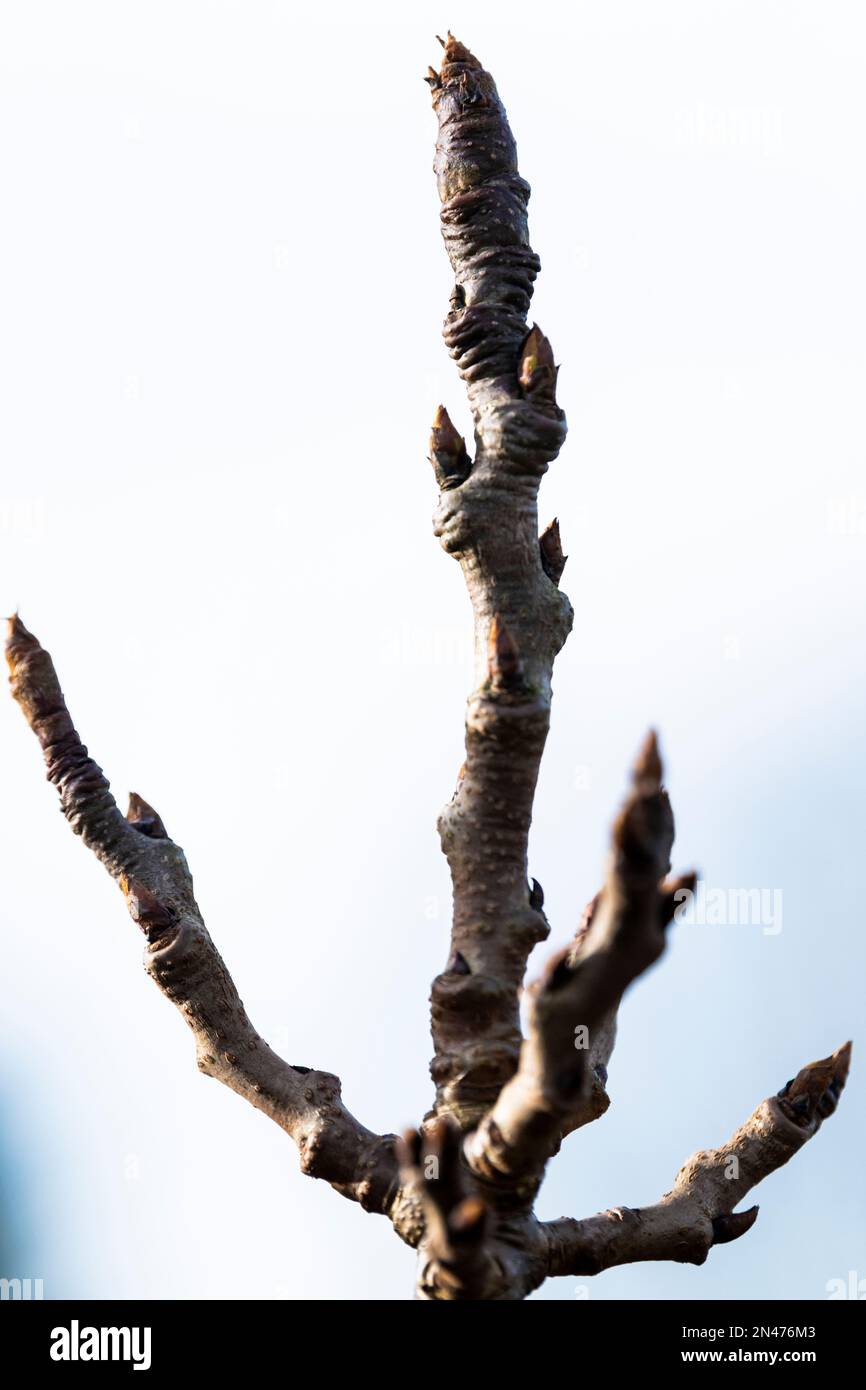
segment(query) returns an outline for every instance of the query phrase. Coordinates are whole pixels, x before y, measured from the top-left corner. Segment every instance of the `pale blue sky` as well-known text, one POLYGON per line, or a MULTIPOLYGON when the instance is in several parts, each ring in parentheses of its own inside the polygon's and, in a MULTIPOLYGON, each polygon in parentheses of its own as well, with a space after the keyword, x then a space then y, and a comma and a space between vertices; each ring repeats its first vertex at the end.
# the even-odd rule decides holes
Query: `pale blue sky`
MULTIPOLYGON (((556 348, 570 440, 542 487, 541 518, 561 517, 576 629, 556 668, 553 726, 537 802, 530 870, 543 882, 554 936, 530 964, 566 941, 597 882, 627 767, 647 725, 659 727, 679 829, 675 866, 700 868, 711 887, 782 889, 783 928, 679 926, 663 963, 627 999, 611 1070, 609 1115, 568 1141, 541 1195, 544 1216, 655 1201, 693 1150, 718 1144, 801 1065, 855 1035, 854 1074, 838 1113, 798 1158, 756 1191, 762 1213, 748 1238, 714 1252, 705 1267, 636 1266, 588 1280, 591 1298, 824 1297, 828 1280, 866 1271, 864 1232, 862 816, 866 531, 863 12, 853 3, 559 3, 435 5, 81 3, 0 10, 0 177, 5 193, 0 341, 0 604, 20 612, 54 654, 78 728, 122 798, 131 787, 153 802, 188 855, 206 919, 258 1027, 291 1061, 338 1071, 348 1105, 372 1128, 400 1130, 429 1105, 427 988, 447 955, 449 888, 433 825, 461 762, 462 710, 470 679, 471 620, 459 570, 432 538, 427 429, 440 399, 464 429, 469 412, 438 332, 450 288, 431 167, 435 125, 421 78, 448 24, 494 71, 516 132, 542 270, 534 312, 556 348)), ((140 969, 141 943, 115 887, 64 826, 32 740, 11 700, 1 705, 3 877, 0 1095, 9 1199, 20 1220, 19 1276, 43 1277, 47 1296, 408 1298, 414 1258, 380 1222, 299 1174, 295 1150, 274 1126, 196 1071, 187 1029, 140 969)), ((560 1280, 539 1296, 574 1300, 577 1280, 560 1280)))

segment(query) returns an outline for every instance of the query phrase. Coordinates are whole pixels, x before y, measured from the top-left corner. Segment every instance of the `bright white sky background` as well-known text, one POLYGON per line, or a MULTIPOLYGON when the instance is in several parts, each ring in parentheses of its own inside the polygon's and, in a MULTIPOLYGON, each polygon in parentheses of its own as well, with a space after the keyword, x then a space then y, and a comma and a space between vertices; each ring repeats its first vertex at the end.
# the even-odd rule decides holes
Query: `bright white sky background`
MULTIPOLYGON (((427 987, 446 958, 450 887, 433 826, 461 763, 463 702, 470 683, 471 622, 460 571, 431 537, 435 490, 425 440, 439 400, 467 428, 463 391, 439 335, 450 286, 431 165, 436 126, 421 78, 449 24, 496 75, 532 188, 531 233, 543 262, 534 312, 556 349, 570 440, 542 487, 542 518, 561 517, 576 630, 556 667, 554 721, 537 802, 530 867, 545 888, 554 937, 531 961, 566 941, 596 884, 628 764, 648 724, 659 726, 679 828, 675 867, 699 866, 711 887, 782 889, 782 932, 747 925, 676 927, 666 959, 628 998, 611 1067, 609 1115, 568 1141, 540 1197, 545 1217, 655 1201, 694 1149, 717 1144, 802 1065, 855 1035, 854 1073, 839 1112, 798 1158, 760 1187, 756 1229, 699 1268, 649 1264, 546 1286, 541 1298, 601 1298, 826 1297, 827 1280, 866 1275, 863 1182, 863 899, 866 247, 864 15, 856 0, 490 4, 82 3, 0 5, 0 460, 0 606, 20 613, 54 654, 77 726, 122 798, 131 787, 153 802, 190 858, 202 907, 257 1026, 290 1061, 339 1071, 348 1105, 370 1126, 390 1131, 417 1121, 429 1102, 427 987)), ((2 700, 0 1101, 8 1276, 43 1277, 47 1296, 410 1297, 414 1257, 380 1221, 300 1175, 295 1151, 275 1126, 197 1072, 186 1027, 141 971, 142 944, 115 886, 66 828, 19 710, 2 700)))

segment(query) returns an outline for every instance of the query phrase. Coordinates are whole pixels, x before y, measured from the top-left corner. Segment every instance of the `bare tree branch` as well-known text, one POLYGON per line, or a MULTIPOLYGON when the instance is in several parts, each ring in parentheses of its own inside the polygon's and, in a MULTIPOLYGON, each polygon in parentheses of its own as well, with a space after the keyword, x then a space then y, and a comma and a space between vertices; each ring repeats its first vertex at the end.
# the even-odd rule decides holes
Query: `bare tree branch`
POLYGON ((616 1011, 625 988, 656 961, 664 948, 668 895, 661 882, 669 867, 675 827, 669 801, 661 781, 663 771, 654 733, 649 734, 635 764, 631 791, 613 830, 613 845, 605 886, 592 909, 587 927, 576 943, 551 960, 541 980, 530 992, 528 1030, 515 1076, 503 1088, 494 1106, 466 1143, 471 1166, 484 1180, 514 1186, 530 1201, 541 1180, 547 1160, 558 1150, 563 1133, 589 1118, 598 1103, 598 1066, 606 1066, 613 1045, 616 1011))
POLYGON ((194 898, 192 879, 182 850, 168 838, 159 815, 134 793, 126 817, 120 812, 101 769, 90 758, 73 725, 50 656, 16 616, 10 619, 6 649, 12 692, 42 748, 50 780, 57 786, 63 811, 73 829, 104 864, 123 891, 130 914, 146 937, 145 960, 146 971, 182 1014, 194 1036, 198 1069, 222 1082, 276 1122, 298 1144, 303 1172, 323 1179, 371 1211, 389 1212, 398 1185, 394 1136, 377 1136, 365 1129, 342 1105, 338 1077, 282 1061, 258 1034, 246 1014, 232 980, 207 931, 194 898))
POLYGON ((439 832, 453 881, 454 911, 448 962, 432 985, 434 1110, 397 1150, 394 1135, 373 1135, 344 1109, 336 1076, 283 1062, 255 1031, 202 919, 185 859, 157 812, 135 793, 124 817, 70 720, 51 659, 16 616, 10 622, 7 648, 13 693, 41 745, 66 818, 119 884, 131 915, 146 934, 146 970, 184 1016, 194 1036, 198 1065, 273 1119, 296 1142, 303 1170, 391 1220, 400 1238, 419 1250, 417 1297, 428 1301, 523 1299, 550 1274, 589 1274, 630 1260, 669 1259, 700 1263, 712 1246, 739 1238, 753 1223, 758 1209, 733 1210, 754 1185, 797 1152, 835 1108, 847 1075, 851 1044, 800 1072, 776 1097, 762 1103, 725 1148, 692 1156, 660 1203, 640 1210, 618 1208, 587 1219, 538 1223, 532 1206, 547 1163, 567 1134, 601 1115, 608 1105, 605 1083, 623 992, 660 957, 679 894, 694 887, 694 875, 668 881, 674 824, 655 736, 649 735, 637 760, 628 797, 615 824, 604 887, 589 904, 572 945, 553 959, 528 996, 527 1037, 521 1040, 518 1000, 530 949, 549 934, 541 887, 527 872, 528 837, 538 771, 549 727, 552 665, 572 625, 572 607, 558 588, 566 561, 556 520, 538 537, 538 483, 565 439, 565 420, 556 400, 557 370, 548 338, 526 320, 539 261, 529 244, 526 212, 529 188, 518 173, 514 141, 493 80, 469 51, 449 34, 440 72, 428 72, 439 128, 436 158, 443 235, 456 279, 443 334, 466 387, 474 424, 474 457, 441 405, 430 433, 430 457, 440 492, 434 531, 463 569, 474 612, 476 669, 466 716, 466 754, 453 797, 440 816, 439 832))
POLYGON ((441 493, 434 526, 444 548, 461 562, 474 610, 476 643, 476 689, 469 699, 466 724, 466 758, 454 796, 440 817, 439 831, 453 881, 454 911, 449 962, 432 989, 433 1077, 437 1085, 436 1113, 452 1113, 464 1129, 477 1122, 515 1069, 520 1045, 518 994, 529 950, 549 932, 541 906, 530 894, 527 878, 527 841, 539 765, 549 726, 551 665, 573 622, 571 606, 555 582, 564 562, 556 534, 539 543, 536 499, 539 480, 565 440, 565 419, 555 400, 556 369, 548 339, 525 321, 539 261, 529 245, 526 212, 529 188, 517 171, 515 144, 492 78, 470 52, 449 34, 440 73, 428 76, 439 126, 435 166, 441 202, 442 232, 456 279, 443 335, 466 385, 475 425, 474 460, 441 406, 435 420, 429 448, 441 493))
POLYGON ((776 1096, 763 1101, 723 1148, 695 1153, 677 1175, 673 1188, 655 1205, 641 1209, 617 1208, 584 1220, 561 1219, 541 1225, 548 1244, 548 1273, 552 1275, 592 1275, 616 1265, 645 1260, 666 1260, 702 1264, 713 1246, 736 1240, 752 1227, 759 1211, 757 1206, 741 1212, 733 1211, 753 1187, 795 1155, 835 1109, 848 1074, 851 1052, 850 1041, 827 1058, 809 1064, 776 1096))
MULTIPOLYGON (((562 1121, 562 1138, 566 1137, 571 1133, 602 1117, 611 1105, 607 1090, 608 1068, 617 1037, 617 1011, 612 1009, 595 1027, 590 1039, 586 1060, 586 1082, 562 1121)), ((585 907, 577 930, 566 956, 567 963, 574 966, 584 945, 602 895, 600 890, 585 907)))

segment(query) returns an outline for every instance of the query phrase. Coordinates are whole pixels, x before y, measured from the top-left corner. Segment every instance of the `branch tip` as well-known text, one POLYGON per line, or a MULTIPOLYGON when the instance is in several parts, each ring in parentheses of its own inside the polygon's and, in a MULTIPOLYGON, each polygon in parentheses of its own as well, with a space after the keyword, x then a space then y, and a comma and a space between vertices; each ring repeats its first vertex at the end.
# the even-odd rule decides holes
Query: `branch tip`
POLYGON ((10 668, 14 673, 14 665, 18 658, 26 651, 32 651, 41 650, 40 644, 37 638, 27 629, 17 611, 7 619, 7 634, 5 646, 6 654, 10 668))
POLYGON ((478 69, 482 66, 465 45, 455 38, 449 29, 447 33, 447 38, 443 40, 440 35, 436 35, 436 39, 444 50, 442 64, 443 68, 453 64, 461 64, 478 69))
POLYGON ((778 1094, 779 1103, 786 1117, 802 1128, 820 1125, 821 1121, 834 1113, 849 1073, 852 1048, 852 1044, 849 1040, 828 1057, 807 1064, 778 1094))
POLYGON ((663 766, 659 750, 657 735, 655 729, 650 729, 644 739, 634 764, 632 776, 635 789, 640 795, 649 795, 661 791, 662 787, 663 766))
POLYGON ((7 618, 7 640, 11 641, 20 636, 32 636, 26 628, 21 619, 17 608, 14 613, 7 618))

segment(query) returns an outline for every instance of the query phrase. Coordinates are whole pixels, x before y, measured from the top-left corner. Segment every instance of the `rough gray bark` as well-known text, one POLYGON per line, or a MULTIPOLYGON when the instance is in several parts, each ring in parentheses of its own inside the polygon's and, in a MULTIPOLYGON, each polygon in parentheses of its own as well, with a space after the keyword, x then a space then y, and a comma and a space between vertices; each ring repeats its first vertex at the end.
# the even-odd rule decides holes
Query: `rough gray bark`
POLYGON ((526 1037, 520 1033, 519 1003, 528 954, 549 933, 540 885, 527 879, 527 845, 536 782, 549 724, 553 662, 572 626, 572 607, 558 587, 565 562, 556 521, 538 535, 537 494, 540 480, 566 438, 550 343, 526 318, 539 261, 529 246, 526 215, 529 187, 518 174, 514 142, 491 76, 449 33, 440 72, 428 72, 439 128, 436 161, 443 234, 456 279, 443 335, 467 388, 475 429, 473 457, 441 406, 433 423, 429 452, 441 493, 434 526, 443 546, 462 565, 475 618, 476 678, 467 706, 465 763, 438 826, 453 880, 453 926, 445 970, 433 981, 431 1019, 435 1097, 430 1114, 401 1141, 370 1133, 344 1108, 336 1076, 280 1060, 254 1029, 199 913, 184 855, 153 808, 133 793, 125 817, 74 729, 50 658, 16 615, 10 620, 7 647, 12 690, 40 744, 69 822, 120 885, 130 913, 145 935, 146 971, 183 1014, 193 1034, 198 1065, 275 1120, 298 1145, 303 1171, 391 1220, 399 1236, 419 1251, 416 1297, 427 1300, 516 1300, 553 1275, 591 1274, 628 1261, 664 1259, 702 1263, 711 1247, 737 1239, 753 1225, 758 1209, 734 1210, 751 1188, 795 1154, 834 1109, 848 1074, 850 1043, 804 1069, 777 1096, 763 1102, 725 1147, 692 1156, 659 1204, 640 1210, 619 1207, 587 1219, 538 1223, 532 1207, 547 1165, 566 1135, 603 1114, 609 1103, 605 1083, 623 992, 661 955, 679 891, 694 887, 694 875, 668 880, 674 825, 655 735, 648 735, 635 764, 630 791, 614 829, 604 886, 586 909, 572 944, 552 960, 528 995, 526 1037))

